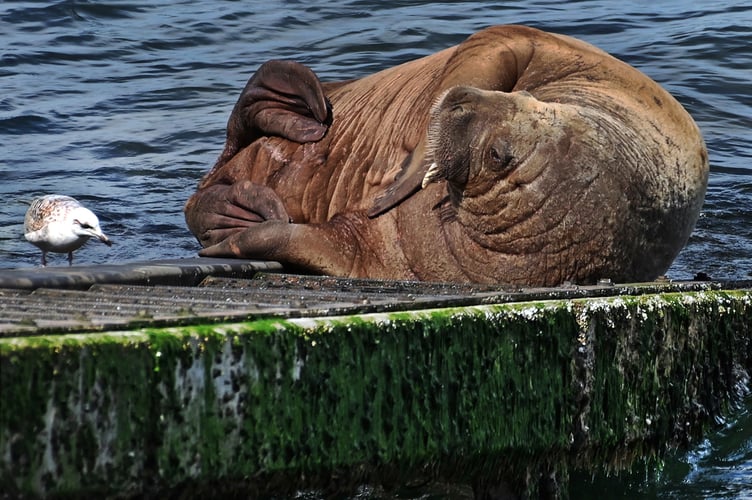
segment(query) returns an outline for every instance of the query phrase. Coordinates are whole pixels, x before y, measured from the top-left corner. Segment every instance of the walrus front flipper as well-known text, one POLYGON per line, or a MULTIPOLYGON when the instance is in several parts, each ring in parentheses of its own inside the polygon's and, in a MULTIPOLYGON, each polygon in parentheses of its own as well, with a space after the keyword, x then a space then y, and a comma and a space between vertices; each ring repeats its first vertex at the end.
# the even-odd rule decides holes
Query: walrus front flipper
POLYGON ((420 189, 424 178, 429 167, 429 163, 426 157, 426 140, 424 137, 418 144, 412 152, 403 162, 400 173, 395 179, 384 191, 384 192, 376 197, 372 206, 368 211, 368 216, 372 218, 382 214, 400 203, 416 192, 420 189))
POLYGON ((227 135, 225 147, 213 169, 219 168, 247 145, 262 136, 278 136, 301 143, 318 141, 325 136, 332 119, 331 105, 325 95, 320 81, 313 71, 302 64, 292 61, 271 60, 263 64, 248 81, 232 111, 227 124, 227 135))

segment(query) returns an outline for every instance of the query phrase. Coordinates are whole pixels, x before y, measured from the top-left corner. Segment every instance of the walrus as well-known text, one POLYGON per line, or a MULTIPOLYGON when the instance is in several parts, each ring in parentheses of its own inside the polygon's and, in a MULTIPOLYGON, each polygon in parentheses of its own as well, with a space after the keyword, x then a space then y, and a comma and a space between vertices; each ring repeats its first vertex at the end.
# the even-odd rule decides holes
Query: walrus
POLYGON ((357 79, 322 83, 311 69, 293 61, 272 60, 263 64, 247 83, 229 117, 224 150, 184 207, 187 225, 203 247, 199 255, 277 260, 296 270, 345 277, 554 286, 566 282, 585 284, 607 278, 621 282, 652 280, 664 273, 687 241, 701 210, 709 172, 707 151, 700 132, 690 115, 668 92, 640 71, 583 41, 522 26, 494 26, 475 33, 455 47, 357 79))

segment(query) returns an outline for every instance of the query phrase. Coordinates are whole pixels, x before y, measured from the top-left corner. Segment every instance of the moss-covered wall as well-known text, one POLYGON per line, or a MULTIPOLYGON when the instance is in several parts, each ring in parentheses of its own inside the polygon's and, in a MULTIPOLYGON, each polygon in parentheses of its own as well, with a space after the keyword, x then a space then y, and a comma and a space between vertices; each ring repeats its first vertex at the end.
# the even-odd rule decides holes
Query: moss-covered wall
POLYGON ((0 340, 0 489, 10 494, 157 495, 164 492, 287 492, 301 488, 342 488, 364 481, 394 485, 421 477, 472 483, 503 481, 517 491, 538 486, 537 478, 554 471, 562 478, 570 467, 628 467, 634 457, 663 452, 694 437, 743 392, 752 362, 752 291, 720 291, 485 306, 351 317, 302 319, 172 328, 121 333, 30 337, 0 340))

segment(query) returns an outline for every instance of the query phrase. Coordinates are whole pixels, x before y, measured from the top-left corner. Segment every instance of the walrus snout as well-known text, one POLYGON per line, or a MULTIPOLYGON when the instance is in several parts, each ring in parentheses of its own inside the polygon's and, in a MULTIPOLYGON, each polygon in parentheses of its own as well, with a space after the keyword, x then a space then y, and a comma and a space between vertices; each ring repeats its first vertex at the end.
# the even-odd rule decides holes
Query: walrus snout
POLYGON ((427 156, 432 162, 421 183, 423 189, 429 184, 446 179, 458 183, 466 183, 468 171, 466 167, 468 163, 467 152, 457 148, 455 144, 465 141, 464 134, 468 129, 473 118, 474 112, 479 95, 479 90, 472 87, 460 86, 448 89, 435 102, 430 112, 427 141, 428 145, 427 156), (457 136, 462 133, 462 137, 457 136))

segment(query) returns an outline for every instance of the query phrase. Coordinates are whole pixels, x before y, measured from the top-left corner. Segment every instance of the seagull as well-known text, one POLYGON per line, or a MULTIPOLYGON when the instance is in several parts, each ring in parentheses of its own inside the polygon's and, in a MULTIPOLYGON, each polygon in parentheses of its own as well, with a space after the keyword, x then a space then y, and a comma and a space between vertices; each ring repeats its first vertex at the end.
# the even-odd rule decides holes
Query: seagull
POLYGON ((42 267, 46 266, 47 262, 46 257, 47 252, 68 253, 69 267, 73 261, 73 252, 87 242, 89 238, 94 237, 111 247, 112 241, 100 230, 99 221, 96 215, 73 198, 69 196, 52 194, 36 198, 31 203, 26 213, 24 222, 25 238, 42 250, 42 267))

